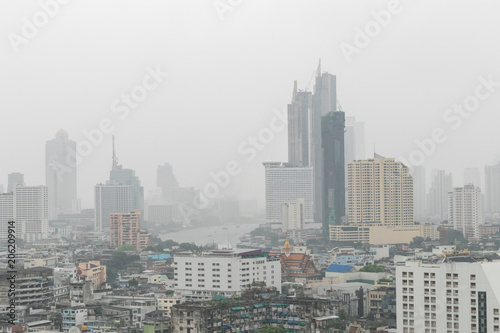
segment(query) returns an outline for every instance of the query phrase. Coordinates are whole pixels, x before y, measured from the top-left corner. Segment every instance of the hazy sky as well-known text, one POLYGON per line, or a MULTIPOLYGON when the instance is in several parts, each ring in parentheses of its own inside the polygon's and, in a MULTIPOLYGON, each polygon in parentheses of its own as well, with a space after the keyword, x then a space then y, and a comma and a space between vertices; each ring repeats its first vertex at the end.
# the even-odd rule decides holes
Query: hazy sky
POLYGON ((453 170, 455 185, 461 185, 463 169, 491 163, 495 154, 500 153, 500 85, 500 43, 498 38, 500 1, 383 1, 245 0, 161 1, 139 0, 74 0, 54 8, 53 1, 2 0, 0 4, 0 89, 0 107, 2 111, 0 183, 6 185, 8 172, 23 172, 28 185, 45 184, 44 154, 45 144, 61 127, 68 131, 70 138, 78 142, 85 139, 81 131, 97 128, 102 120, 108 118, 112 129, 78 167, 78 196, 82 198, 83 208, 93 208, 93 186, 108 179, 111 163, 111 134, 115 135, 119 162, 125 167, 135 169, 147 191, 154 189, 157 165, 169 162, 182 186, 202 187, 209 179, 209 172, 222 170, 229 161, 236 160, 242 170, 223 193, 238 193, 241 199, 264 196, 264 161, 288 159, 286 130, 276 133, 249 162, 250 154, 240 154, 237 148, 273 122, 278 127, 273 110, 283 111, 291 97, 294 79, 301 88, 307 88, 320 57, 323 70, 337 75, 338 97, 345 113, 365 122, 368 153, 372 154, 374 142, 379 155, 408 157, 417 147, 415 140, 431 139, 434 128, 441 128, 440 137, 447 136, 425 160, 425 167, 453 170), (158 70, 169 74, 158 84, 150 77, 147 96, 125 116, 121 94, 139 93, 148 72, 158 70), (468 101, 476 111, 464 116, 446 110, 468 101), (41 13, 43 3, 48 3, 51 16, 41 13), (480 76, 494 83, 480 88, 480 76), (357 36, 369 28, 369 41, 357 36), (476 107, 474 97, 478 89, 482 98, 476 107), (384 26, 374 19, 381 10, 391 16, 378 15, 384 26), (349 60, 340 46, 352 52, 349 60), (35 31, 28 26, 38 24, 35 31))

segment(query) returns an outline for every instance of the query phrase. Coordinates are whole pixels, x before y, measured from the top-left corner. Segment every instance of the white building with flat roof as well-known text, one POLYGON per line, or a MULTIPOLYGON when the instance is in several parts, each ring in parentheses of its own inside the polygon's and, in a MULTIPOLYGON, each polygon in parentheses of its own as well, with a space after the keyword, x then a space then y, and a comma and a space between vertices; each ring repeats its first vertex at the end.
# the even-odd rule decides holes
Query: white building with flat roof
POLYGON ((215 296, 219 296, 230 297, 238 295, 255 281, 263 281, 269 287, 274 287, 281 292, 281 266, 279 258, 271 260, 267 258, 267 254, 259 250, 216 250, 209 252, 205 252, 200 255, 196 255, 189 253, 177 253, 174 258, 175 272, 175 290, 179 292, 188 299, 211 299, 215 296))
POLYGON ((300 198, 304 199, 304 223, 309 223, 314 222, 313 201, 314 192, 313 167, 293 167, 286 163, 278 162, 263 162, 265 169, 266 219, 266 222, 276 224, 281 228, 282 220, 282 204, 295 201, 300 198))
POLYGON ((460 255, 453 257, 449 257, 448 262, 439 264, 427 264, 420 261, 407 261, 405 266, 396 266, 397 332, 406 333, 423 333, 500 332, 500 285, 497 280, 500 275, 500 262, 475 262, 469 255, 460 255))

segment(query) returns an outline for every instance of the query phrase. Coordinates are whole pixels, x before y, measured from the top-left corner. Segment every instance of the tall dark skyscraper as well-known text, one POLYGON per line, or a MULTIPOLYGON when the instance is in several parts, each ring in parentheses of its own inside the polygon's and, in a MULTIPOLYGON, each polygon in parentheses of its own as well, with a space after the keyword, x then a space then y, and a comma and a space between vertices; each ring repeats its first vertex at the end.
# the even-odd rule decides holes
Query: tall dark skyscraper
POLYGON ((325 210, 323 201, 324 197, 324 152, 322 142, 322 117, 337 110, 336 103, 336 76, 328 73, 321 73, 321 63, 320 61, 316 74, 316 78, 312 103, 311 127, 312 129, 311 134, 312 146, 313 146, 311 158, 314 169, 314 217, 315 221, 325 223, 328 217, 324 215, 325 210))
POLYGON ((326 233, 329 230, 328 225, 340 225, 345 215, 345 183, 344 140, 345 116, 343 111, 330 112, 322 117, 322 145, 324 152, 324 162, 323 169, 324 173, 323 190, 323 224, 326 233))
POLYGON ((310 132, 310 118, 312 110, 312 93, 305 91, 297 91, 297 80, 294 83, 294 89, 291 104, 288 105, 288 149, 289 163, 295 167, 303 167, 310 166, 311 162, 311 156, 310 151, 313 147, 310 132))

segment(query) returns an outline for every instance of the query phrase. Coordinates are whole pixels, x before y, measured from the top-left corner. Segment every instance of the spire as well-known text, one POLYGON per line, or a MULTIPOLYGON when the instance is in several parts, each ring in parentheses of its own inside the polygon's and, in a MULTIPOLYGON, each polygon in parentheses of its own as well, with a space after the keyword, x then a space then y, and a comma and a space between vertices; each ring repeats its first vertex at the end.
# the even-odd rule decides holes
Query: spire
POLYGON ((292 102, 293 104, 296 100, 297 90, 297 80, 294 80, 294 85, 292 97, 292 102))
POLYGON ((293 251, 292 250, 289 243, 288 238, 288 236, 286 236, 286 239, 285 244, 282 251, 288 258, 289 254, 293 251))
POLYGON ((112 139, 112 170, 114 170, 121 169, 121 165, 118 164, 118 161, 115 150, 115 139, 113 134, 112 139))
POLYGON ((321 59, 320 57, 317 69, 316 74, 317 77, 321 76, 321 59))

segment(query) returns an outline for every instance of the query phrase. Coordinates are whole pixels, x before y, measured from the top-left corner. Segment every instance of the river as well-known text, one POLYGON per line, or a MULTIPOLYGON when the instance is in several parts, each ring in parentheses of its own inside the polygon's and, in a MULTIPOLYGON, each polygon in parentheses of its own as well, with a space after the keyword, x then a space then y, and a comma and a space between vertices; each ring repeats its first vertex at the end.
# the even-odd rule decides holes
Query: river
POLYGON ((199 246, 209 244, 207 243, 230 244, 235 248, 240 241, 239 238, 245 234, 259 227, 259 223, 251 223, 249 224, 228 225, 205 227, 190 229, 174 232, 160 234, 159 236, 162 240, 166 240, 170 239, 180 243, 186 242, 190 243, 194 243, 199 246))

